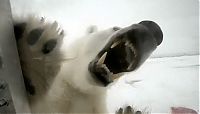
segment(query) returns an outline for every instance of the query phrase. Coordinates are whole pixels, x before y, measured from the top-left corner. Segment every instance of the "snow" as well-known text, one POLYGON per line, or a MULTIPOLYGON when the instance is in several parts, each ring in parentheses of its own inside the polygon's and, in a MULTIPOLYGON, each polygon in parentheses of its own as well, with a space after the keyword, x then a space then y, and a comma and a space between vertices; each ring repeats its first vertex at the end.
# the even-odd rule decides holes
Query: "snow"
POLYGON ((168 1, 158 0, 151 1, 143 0, 99 0, 101 1, 93 0, 85 0, 84 2, 80 0, 30 0, 32 1, 24 0, 11 0, 12 11, 14 15, 25 15, 33 13, 39 16, 44 16, 51 20, 57 20, 67 33, 66 39, 77 37, 84 34, 87 27, 91 25, 97 25, 100 30, 103 29, 114 26, 119 26, 123 27, 144 20, 149 19, 157 22, 161 27, 164 34, 164 40, 160 47, 154 52, 153 57, 164 57, 162 58, 153 58, 149 59, 136 71, 125 76, 118 80, 118 83, 111 87, 108 93, 108 107, 113 111, 124 103, 124 106, 131 105, 137 108, 147 108, 155 112, 169 112, 170 107, 175 106, 184 106, 198 110, 199 104, 199 64, 198 57, 199 51, 198 30, 198 1, 192 0, 166 0, 168 1), (132 85, 130 80, 141 80, 140 82, 136 82, 132 85), (179 55, 195 55, 193 56, 170 57, 179 55))
POLYGON ((117 83, 111 88, 108 94, 108 107, 113 111, 122 106, 119 104, 124 104, 124 106, 130 105, 137 108, 142 109, 146 108, 154 113, 165 113, 169 112, 171 107, 185 107, 194 109, 198 111, 199 105, 199 74, 198 70, 199 70, 198 56, 182 56, 180 57, 174 57, 156 58, 152 58, 146 61, 145 64, 136 71, 127 75, 121 79, 119 79, 117 83), (136 82, 132 84, 130 82, 134 80, 140 80, 140 82, 136 82))

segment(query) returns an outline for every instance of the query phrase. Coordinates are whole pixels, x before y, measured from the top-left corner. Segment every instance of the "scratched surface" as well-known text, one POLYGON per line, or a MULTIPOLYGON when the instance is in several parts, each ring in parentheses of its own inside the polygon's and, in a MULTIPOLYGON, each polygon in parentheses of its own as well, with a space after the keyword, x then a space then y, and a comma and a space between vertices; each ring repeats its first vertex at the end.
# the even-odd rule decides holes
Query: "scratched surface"
POLYGON ((9 88, 9 86, 5 81, 1 80, 0 81, 0 113, 15 113, 15 109, 13 103, 13 102, 9 88))
MULTIPOLYGON (((26 97, 25 88, 23 84, 23 80, 21 71, 19 59, 17 50, 16 46, 16 42, 14 36, 12 20, 12 16, 10 6, 9 0, 0 0, 0 80, 4 80, 8 85, 9 87, 9 91, 7 87, 5 90, 0 92, 2 96, 5 96, 9 94, 8 93, 12 96, 12 100, 15 108, 16 113, 29 112, 28 102, 27 101, 26 97)), ((0 104, 1 104, 4 106, 0 107, 0 109, 4 110, 4 108, 3 107, 7 105, 6 100, 7 99, 0 99, 0 104)))

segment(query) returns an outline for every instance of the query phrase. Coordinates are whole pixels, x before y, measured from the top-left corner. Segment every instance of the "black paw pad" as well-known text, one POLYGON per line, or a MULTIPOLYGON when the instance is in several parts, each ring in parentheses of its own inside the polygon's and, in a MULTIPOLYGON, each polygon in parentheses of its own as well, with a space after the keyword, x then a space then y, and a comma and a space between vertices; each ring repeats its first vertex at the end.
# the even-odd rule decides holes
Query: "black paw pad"
POLYGON ((18 23, 20 24, 15 24, 14 27, 14 32, 16 40, 19 40, 21 38, 26 27, 26 23, 18 23))
POLYGON ((35 92, 35 88, 32 83, 30 79, 25 76, 23 76, 24 78, 25 87, 27 92, 31 95, 35 95, 36 91, 35 92))
POLYGON ((27 41, 29 45, 34 45, 38 40, 42 34, 44 30, 45 29, 39 28, 35 28, 37 29, 34 29, 28 34, 27 41))
POLYGON ((45 54, 47 54, 51 52, 55 47, 57 43, 57 41, 53 39, 48 41, 44 44, 44 45, 42 49, 42 52, 45 54))

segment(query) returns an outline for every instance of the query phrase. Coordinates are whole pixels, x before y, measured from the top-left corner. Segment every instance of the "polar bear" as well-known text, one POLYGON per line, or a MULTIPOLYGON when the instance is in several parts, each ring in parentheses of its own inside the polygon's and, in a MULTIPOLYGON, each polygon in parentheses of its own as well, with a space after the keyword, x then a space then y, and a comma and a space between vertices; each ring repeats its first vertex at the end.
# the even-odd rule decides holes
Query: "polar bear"
MULTIPOLYGON (((95 31, 92 29, 89 33, 72 43, 66 44, 65 48, 61 48, 63 40, 63 38, 67 39, 65 33, 59 26, 57 22, 49 23, 51 22, 46 22, 44 18, 39 19, 34 17, 32 17, 16 22, 14 28, 18 46, 25 83, 32 112, 41 112, 46 113, 50 112, 73 113, 107 113, 108 111, 105 100, 107 89, 115 83, 120 77, 124 76, 125 73, 133 71, 140 67, 143 63, 163 40, 163 34, 161 28, 154 21, 144 21, 124 28, 114 27, 101 31, 95 31)), ((115 111, 119 114, 133 114, 135 113, 140 114, 142 111, 134 109, 130 106, 115 111)))

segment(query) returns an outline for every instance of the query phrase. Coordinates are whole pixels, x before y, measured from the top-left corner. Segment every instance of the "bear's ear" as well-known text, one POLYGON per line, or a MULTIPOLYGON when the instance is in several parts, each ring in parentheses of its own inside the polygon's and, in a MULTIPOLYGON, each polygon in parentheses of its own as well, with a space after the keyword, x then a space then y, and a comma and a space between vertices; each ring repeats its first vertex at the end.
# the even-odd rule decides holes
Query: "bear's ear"
POLYGON ((88 27, 86 31, 86 34, 90 34, 96 32, 97 32, 98 29, 96 25, 92 25, 88 27))

